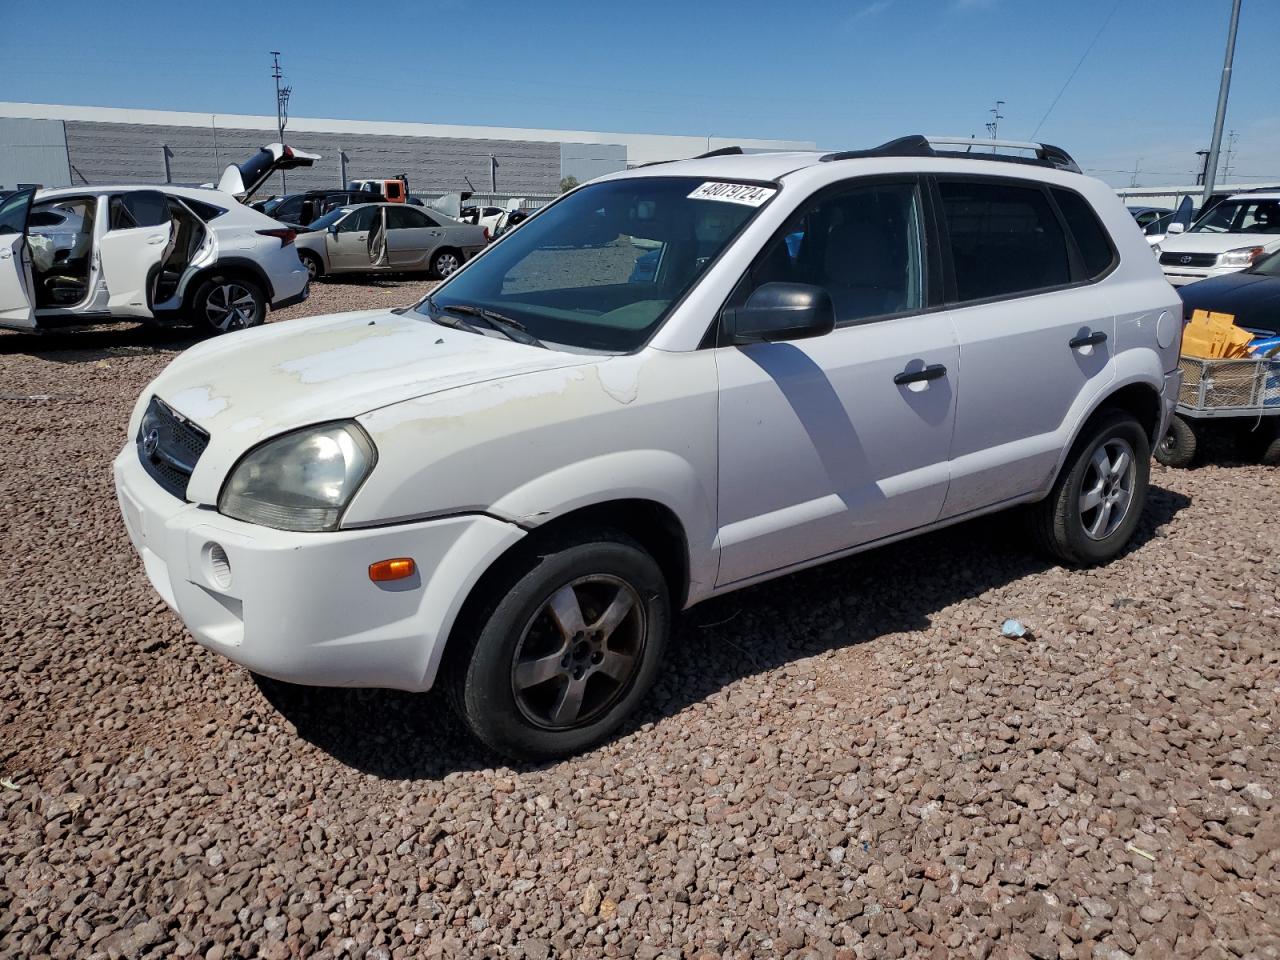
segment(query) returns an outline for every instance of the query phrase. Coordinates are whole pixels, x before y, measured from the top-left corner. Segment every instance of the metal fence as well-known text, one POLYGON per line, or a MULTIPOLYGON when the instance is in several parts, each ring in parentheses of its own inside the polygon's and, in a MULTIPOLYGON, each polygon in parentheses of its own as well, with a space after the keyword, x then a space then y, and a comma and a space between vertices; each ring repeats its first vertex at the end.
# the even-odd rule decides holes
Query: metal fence
MULTIPOLYGON (((520 200, 521 208, 536 209, 541 208, 557 198, 560 194, 547 193, 543 194, 527 193, 473 193, 471 197, 463 202, 463 206, 493 206, 505 210, 510 200, 520 200)), ((411 186, 410 193, 428 202, 441 196, 441 192, 415 192, 411 186)))

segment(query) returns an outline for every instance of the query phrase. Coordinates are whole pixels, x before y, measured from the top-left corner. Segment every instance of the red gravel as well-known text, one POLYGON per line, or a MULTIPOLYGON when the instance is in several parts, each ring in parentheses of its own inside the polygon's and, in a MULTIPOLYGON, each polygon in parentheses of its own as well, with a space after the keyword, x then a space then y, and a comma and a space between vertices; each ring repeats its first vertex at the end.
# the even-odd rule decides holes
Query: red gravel
MULTIPOLYGON (((1278 471, 1216 459, 1196 470, 1153 469, 1154 492, 1134 549, 1107 569, 1077 572, 1047 566, 1025 550, 1014 523, 996 517, 781 580, 694 609, 679 627, 667 669, 642 714, 606 747, 558 764, 512 770, 468 742, 438 696, 308 690, 264 683, 196 645, 148 586, 118 517, 109 470, 130 406, 145 384, 188 340, 115 327, 48 338, 0 333, 0 777, 0 955, 7 957, 673 957, 1280 957, 1280 527, 1278 471), (1007 615, 1023 619, 1035 636, 1007 641, 998 628, 1007 615)), ((313 299, 283 316, 413 301, 426 284, 319 284, 313 299)))

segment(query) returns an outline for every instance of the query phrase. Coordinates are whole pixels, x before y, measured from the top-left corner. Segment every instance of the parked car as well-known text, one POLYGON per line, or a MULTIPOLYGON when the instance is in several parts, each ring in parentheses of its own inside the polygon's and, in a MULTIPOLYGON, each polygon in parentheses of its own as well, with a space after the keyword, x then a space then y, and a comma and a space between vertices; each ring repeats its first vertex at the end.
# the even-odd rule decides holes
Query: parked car
POLYGON ((1145 229, 1155 221, 1164 217, 1172 217, 1174 211, 1167 208, 1140 206, 1128 206, 1128 210, 1140 228, 1145 229))
POLYGON ((1246 269, 1267 254, 1280 248, 1280 193, 1263 193, 1251 192, 1232 196, 1207 209, 1184 233, 1178 224, 1171 224, 1168 233, 1159 244, 1159 261, 1169 282, 1177 286, 1246 269))
POLYGON ((447 277, 469 258, 483 249, 488 241, 488 232, 484 228, 456 222, 435 211, 430 212, 402 204, 372 203, 339 207, 314 222, 297 239, 299 254, 312 277, 343 273, 430 271, 440 277, 447 277))
POLYGON ((369 202, 370 196, 366 192, 351 190, 327 190, 319 189, 285 196, 266 203, 262 211, 277 220, 304 229, 325 214, 338 207, 369 202))
POLYGON ((294 248, 295 231, 241 204, 227 193, 201 188, 96 185, 48 190, 23 190, 0 202, 0 326, 25 330, 116 321, 194 322, 216 333, 262 323, 268 310, 304 300, 308 291, 308 275, 294 248))
POLYGON ((1184 304, 1184 318, 1189 320, 1194 310, 1199 309, 1233 315, 1236 325, 1253 333, 1266 336, 1280 336, 1280 250, 1263 257, 1252 266, 1242 270, 1179 287, 1178 292, 1184 304))
POLYGON ((815 564, 1012 506, 1028 504, 1034 540, 1064 564, 1103 564, 1126 548, 1145 505, 1151 445, 1163 432, 1178 391, 1181 306, 1117 196, 1047 144, 1016 163, 911 136, 869 151, 714 156, 617 172, 564 195, 454 273, 412 309, 362 311, 278 325, 186 351, 141 393, 113 470, 126 526, 154 586, 205 646, 259 673, 296 683, 424 690, 441 683, 476 737, 512 757, 560 757, 610 734, 645 695, 658 671, 677 610, 815 564), (656 268, 633 281, 636 260, 650 253, 636 239, 662 247, 656 268))

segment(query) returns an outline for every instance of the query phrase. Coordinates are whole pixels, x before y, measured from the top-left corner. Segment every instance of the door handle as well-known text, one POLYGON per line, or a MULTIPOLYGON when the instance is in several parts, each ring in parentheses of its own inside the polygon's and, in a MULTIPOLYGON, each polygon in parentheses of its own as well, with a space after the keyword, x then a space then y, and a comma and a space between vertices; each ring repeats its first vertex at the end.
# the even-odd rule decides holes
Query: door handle
POLYGON ((150 245, 158 245, 167 242, 169 238, 157 236, 157 237, 148 238, 147 243, 150 245))
POLYGON ((1070 348, 1077 349, 1087 346, 1091 346, 1103 343, 1107 340, 1107 334, 1101 331, 1097 331, 1084 335, 1078 336, 1069 341, 1070 348))
POLYGON ((0 249, 0 259, 11 259, 13 254, 11 249, 6 248, 4 249, 0 249))
POLYGON ((894 376, 895 385, 903 386, 911 383, 938 379, 946 375, 946 366, 941 364, 932 364, 916 371, 903 371, 894 376))

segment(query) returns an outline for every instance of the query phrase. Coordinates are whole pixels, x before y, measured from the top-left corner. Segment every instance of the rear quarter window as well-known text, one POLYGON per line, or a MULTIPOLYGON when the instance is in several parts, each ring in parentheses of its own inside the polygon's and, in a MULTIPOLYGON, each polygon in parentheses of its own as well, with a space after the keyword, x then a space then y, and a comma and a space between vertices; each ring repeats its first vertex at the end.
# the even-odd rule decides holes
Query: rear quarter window
POLYGON ((1080 195, 1072 191, 1060 188, 1052 188, 1052 194, 1074 239, 1081 258, 1086 277, 1091 280, 1096 279, 1108 272, 1114 262, 1116 254, 1108 234, 1088 202, 1080 195))

